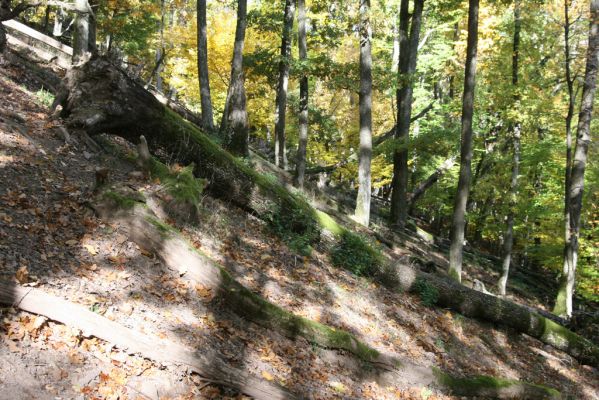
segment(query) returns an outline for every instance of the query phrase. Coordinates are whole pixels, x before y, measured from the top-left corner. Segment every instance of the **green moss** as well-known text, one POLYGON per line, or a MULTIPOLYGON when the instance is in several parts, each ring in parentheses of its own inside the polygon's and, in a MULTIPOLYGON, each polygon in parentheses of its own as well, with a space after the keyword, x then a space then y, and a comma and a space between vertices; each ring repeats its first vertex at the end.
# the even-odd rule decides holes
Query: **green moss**
POLYGON ((331 253, 331 259, 334 265, 346 269, 359 276, 372 276, 379 272, 384 262, 383 256, 380 250, 371 245, 359 235, 349 231, 343 231, 340 236, 339 241, 333 249, 331 253))
POLYGON ((457 282, 461 282, 461 277, 459 273, 455 269, 451 268, 450 268, 448 272, 448 274, 451 278, 457 282))
POLYGON ((433 286, 424 279, 422 278, 417 278, 414 284, 414 287, 417 293, 418 293, 423 304, 429 307, 434 306, 437 302, 439 298, 439 291, 433 286))
POLYGON ((529 394, 522 397, 531 398, 536 395, 539 398, 561 398, 560 392, 554 389, 541 385, 526 383, 515 380, 511 380, 486 376, 479 376, 468 378, 456 378, 446 373, 433 366, 432 370, 439 384, 448 388, 455 394, 463 396, 479 396, 492 397, 493 392, 497 394, 502 389, 506 389, 515 386, 519 386, 529 394))
POLYGON ((120 208, 125 209, 130 209, 142 203, 140 200, 125 196, 117 192, 107 190, 102 192, 102 197, 103 197, 112 201, 120 208))
POLYGON ((168 224, 165 223, 159 219, 148 215, 147 217, 146 215, 146 220, 156 227, 159 231, 162 236, 165 237, 169 236, 173 234, 179 234, 179 232, 174 228, 168 224))
POLYGON ((327 230, 335 235, 340 235, 347 230, 339 225, 332 217, 325 213, 321 211, 317 210, 315 214, 319 223, 321 227, 327 230))

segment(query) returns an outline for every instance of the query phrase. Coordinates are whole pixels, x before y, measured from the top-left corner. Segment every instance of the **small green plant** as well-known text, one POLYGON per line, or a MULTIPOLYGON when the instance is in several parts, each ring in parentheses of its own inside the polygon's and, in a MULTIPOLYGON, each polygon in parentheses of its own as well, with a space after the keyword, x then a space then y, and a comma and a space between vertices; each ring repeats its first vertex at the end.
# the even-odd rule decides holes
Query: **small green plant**
POLYGON ((309 215, 309 211, 296 206, 282 208, 271 213, 269 220, 269 224, 274 233, 285 241, 290 249, 302 255, 307 255, 311 254, 312 248, 312 244, 318 241, 320 236, 320 231, 313 216, 309 215))
POLYGON ((424 279, 418 278, 415 283, 415 286, 418 293, 423 304, 429 307, 431 307, 436 304, 439 298, 439 294, 438 290, 424 279))
POLYGON ((46 90, 45 91, 43 87, 42 88, 38 90, 35 94, 38 99, 43 105, 47 107, 51 107, 54 101, 54 96, 51 92, 46 90))
POLYGON ((379 249, 374 246, 358 235, 349 231, 342 231, 339 242, 333 249, 331 254, 331 258, 334 265, 344 268, 359 276, 371 276, 375 275, 383 264, 383 256, 379 249))

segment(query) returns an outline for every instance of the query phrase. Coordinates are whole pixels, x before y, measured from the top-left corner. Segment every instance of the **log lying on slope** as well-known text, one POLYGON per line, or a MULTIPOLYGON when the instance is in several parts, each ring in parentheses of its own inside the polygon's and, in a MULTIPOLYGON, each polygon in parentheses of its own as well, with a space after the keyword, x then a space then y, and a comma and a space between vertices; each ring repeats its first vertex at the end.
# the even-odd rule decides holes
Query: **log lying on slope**
POLYGON ((137 144, 140 134, 145 136, 151 153, 170 161, 185 165, 195 164, 194 174, 209 181, 207 189, 212 195, 231 202, 265 219, 272 213, 279 213, 289 216, 291 225, 299 232, 310 229, 305 224, 305 220, 292 220, 297 215, 305 215, 313 212, 310 206, 300 198, 291 194, 281 186, 254 171, 242 161, 222 149, 195 126, 164 106, 147 91, 106 58, 97 57, 82 65, 75 67, 68 72, 59 101, 63 105, 62 116, 67 118, 67 124, 71 130, 83 129, 90 135, 101 133, 115 134, 137 144))
POLYGON ((137 354, 156 362, 174 364, 183 366, 205 378, 220 384, 231 387, 257 399, 264 400, 276 399, 281 400, 298 398, 281 386, 255 377, 240 369, 229 366, 221 357, 211 351, 204 349, 200 352, 173 342, 137 332, 88 310, 84 307, 69 302, 46 293, 39 289, 19 287, 12 283, 0 281, 0 304, 12 306, 31 313, 44 316, 50 319, 81 330, 85 335, 93 336, 106 341, 131 354, 137 354))
POLYGON ((153 212, 142 202, 138 194, 126 188, 112 188, 101 191, 94 202, 94 208, 102 218, 117 222, 126 229, 129 239, 146 251, 154 253, 161 258, 165 265, 176 273, 185 270, 184 279, 191 279, 207 288, 220 297, 233 312, 268 329, 273 330, 292 339, 300 336, 322 347, 346 350, 376 369, 376 379, 397 384, 414 384, 424 386, 432 385, 450 391, 456 395, 479 396, 502 399, 561 399, 561 393, 546 387, 513 380, 507 380, 484 376, 469 378, 458 378, 434 368, 418 366, 406 360, 400 360, 383 355, 361 342, 353 335, 343 330, 335 329, 288 312, 258 296, 233 279, 223 268, 191 246, 175 229, 159 220, 153 212))
POLYGON ((583 364, 599 367, 599 347, 585 338, 580 336, 555 322, 522 306, 507 300, 471 289, 448 278, 422 272, 405 265, 398 264, 384 278, 385 285, 392 289, 420 293, 424 284, 434 289, 437 295, 436 304, 456 311, 468 317, 491 322, 512 328, 519 332, 526 334, 567 353, 583 364))

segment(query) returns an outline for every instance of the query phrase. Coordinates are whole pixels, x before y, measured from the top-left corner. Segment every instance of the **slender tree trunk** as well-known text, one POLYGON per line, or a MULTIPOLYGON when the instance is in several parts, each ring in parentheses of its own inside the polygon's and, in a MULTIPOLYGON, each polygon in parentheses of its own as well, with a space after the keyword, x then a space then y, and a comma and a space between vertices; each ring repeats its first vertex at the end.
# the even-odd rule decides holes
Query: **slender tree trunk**
POLYGON ((370 23, 370 0, 360 0, 360 84, 359 103, 360 137, 359 163, 358 180, 359 186, 356 203, 355 214, 356 221, 365 226, 369 226, 371 194, 371 169, 372 147, 372 67, 371 44, 372 33, 370 23))
POLYGON ((394 169, 392 185, 391 218, 391 224, 403 230, 407 221, 408 211, 408 161, 409 155, 408 148, 413 90, 413 78, 416 68, 418 46, 424 0, 415 0, 410 32, 408 36, 408 24, 409 20, 408 7, 408 0, 402 0, 400 8, 400 54, 398 79, 399 83, 397 94, 398 111, 396 137, 400 142, 402 147, 394 152, 394 169))
POLYGON ((591 136, 590 128, 592 116, 597 74, 599 67, 599 0, 591 0, 590 11, 590 24, 585 75, 576 136, 576 146, 572 162, 567 196, 569 197, 568 202, 569 226, 566 232, 566 240, 564 254, 564 275, 561 280, 554 312, 561 316, 571 317, 573 309, 573 297, 578 255, 580 227, 584 182, 584 176, 591 136))
MULTIPOLYGON (((306 165, 306 158, 308 135, 308 127, 309 123, 308 116, 308 90, 309 92, 308 77, 306 73, 303 69, 300 79, 299 126, 299 135, 298 148, 296 162, 295 185, 303 189, 306 165)), ((306 16, 305 5, 305 0, 298 0, 298 36, 299 58, 303 65, 307 60, 306 16)))
POLYGON ((233 57, 230 82, 225 110, 220 130, 225 142, 225 146, 231 153, 245 157, 249 156, 249 125, 246 104, 246 96, 244 84, 243 57, 243 51, 246 27, 247 25, 247 0, 238 0, 237 19, 233 57))
MULTIPOLYGON (((521 125, 518 120, 512 125, 513 155, 513 163, 510 184, 509 207, 506 224, 506 229, 504 234, 502 272, 498 283, 499 294, 505 296, 510 267, 514 237, 513 229, 514 223, 515 208, 517 204, 517 199, 518 181, 520 157, 520 145, 521 125)), ((512 61, 512 85, 515 92, 514 97, 514 101, 517 106, 520 98, 518 91, 520 35, 521 29, 520 4, 520 0, 516 0, 514 4, 514 31, 512 61)))
POLYGON ((462 120, 460 166, 458 185, 454 203, 454 207, 450 237, 450 256, 449 275, 461 283, 461 277, 464 237, 465 231, 465 217, 471 179, 472 141, 472 131, 474 104, 474 97, 478 34, 478 22, 479 0, 469 0, 467 52, 462 107, 462 120))
POLYGON ((75 15, 73 38, 73 52, 72 61, 74 65, 88 60, 97 50, 95 41, 96 37, 96 27, 95 16, 93 13, 89 3, 87 0, 76 0, 74 9, 75 15))
POLYGON ((393 39, 392 62, 391 71, 397 74, 399 66, 400 49, 400 45, 399 28, 397 22, 397 18, 395 18, 392 29, 393 39))
POLYGON ((276 142, 275 151, 275 163, 283 169, 287 168, 285 131, 286 127, 286 109, 289 74, 289 60, 291 56, 291 33, 295 9, 294 0, 285 0, 285 4, 281 47, 280 49, 279 76, 276 100, 275 131, 275 138, 276 142))
POLYGON ((214 130, 213 114, 210 89, 208 65, 207 35, 206 18, 206 0, 197 0, 197 35, 198 73, 201 102, 201 115, 203 128, 210 131, 214 130))
POLYGON ((63 8, 64 7, 59 6, 55 13, 53 29, 52 35, 55 37, 60 37, 64 33, 62 28, 64 22, 66 18, 66 14, 63 8))
POLYGON ((163 92, 163 82, 161 74, 163 69, 163 59, 165 55, 164 36, 165 10, 165 0, 161 0, 160 5, 160 14, 161 18, 159 24, 159 42, 158 47, 156 50, 155 58, 156 66, 150 79, 148 85, 151 83, 152 78, 154 78, 156 83, 155 84, 156 90, 161 93, 163 92))

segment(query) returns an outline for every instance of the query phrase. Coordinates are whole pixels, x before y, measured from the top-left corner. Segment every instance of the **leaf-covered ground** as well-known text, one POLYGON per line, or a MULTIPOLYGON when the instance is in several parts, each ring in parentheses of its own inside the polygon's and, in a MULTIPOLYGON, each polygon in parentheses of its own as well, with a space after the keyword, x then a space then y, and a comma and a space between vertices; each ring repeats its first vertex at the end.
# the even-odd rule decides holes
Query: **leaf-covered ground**
MULTIPOLYGON (((110 167, 109 181, 125 183, 155 199, 161 199, 160 182, 146 182, 133 172, 134 166, 105 153, 94 153, 77 140, 65 144, 57 122, 49 120, 35 81, 19 68, 7 67, 0 70, 0 200, 0 278, 32 286, 81 305, 138 332, 151 334, 198 349, 214 349, 231 364, 269 381, 277 381, 296 392, 312 399, 354 398, 365 399, 440 399, 453 398, 412 382, 377 382, 375 374, 348 354, 316 347, 302 339, 290 340, 244 320, 226 310, 207 289, 187 279, 184 265, 175 275, 151 254, 145 253, 127 239, 120 227, 97 219, 86 205, 92 195, 96 167, 110 167)), ((221 264, 243 284, 289 311, 351 332, 380 351, 409 358, 421 365, 436 366, 461 375, 494 375, 548 385, 580 399, 599 399, 599 374, 596 369, 579 365, 574 359, 531 338, 501 328, 471 320, 445 310, 425 307, 418 297, 390 292, 374 283, 332 267, 329 257, 316 249, 309 258, 295 255, 269 231, 263 222, 223 202, 205 196, 199 216, 179 226, 192 243, 221 264)), ((240 398, 244 397, 173 365, 160 365, 126 353, 84 333, 34 315, 7 308, 1 310, 0 339, 0 399, 71 399, 157 399, 240 398)), ((398 249, 395 257, 407 256, 407 249, 398 249)), ((159 201, 149 203, 160 215, 159 201)))

